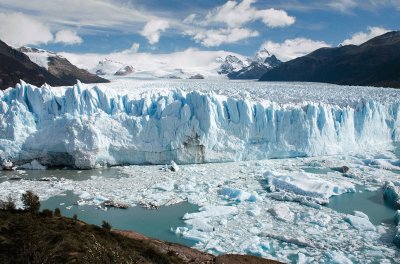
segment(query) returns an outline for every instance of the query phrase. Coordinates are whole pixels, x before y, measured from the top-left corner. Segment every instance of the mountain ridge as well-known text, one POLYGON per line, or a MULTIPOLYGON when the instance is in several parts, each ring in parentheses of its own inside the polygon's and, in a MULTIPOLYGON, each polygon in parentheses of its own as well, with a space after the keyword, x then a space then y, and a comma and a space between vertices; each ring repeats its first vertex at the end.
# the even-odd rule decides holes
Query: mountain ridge
POLYGON ((110 81, 92 74, 73 65, 67 59, 57 55, 52 56, 48 57, 48 68, 42 66, 46 65, 40 65, 31 60, 27 54, 11 47, 4 42, 0 40, 0 89, 3 90, 9 87, 12 87, 19 83, 21 79, 37 86, 41 86, 45 83, 55 86, 71 85, 75 84, 77 79, 83 82, 90 83, 101 83, 108 82, 110 81))
POLYGON ((311 82, 320 82, 344 85, 376 86, 385 87, 400 88, 400 48, 400 31, 392 31, 372 39, 360 45, 349 45, 332 48, 321 48, 305 56, 286 62, 266 73, 260 79, 260 81, 288 81, 311 82))

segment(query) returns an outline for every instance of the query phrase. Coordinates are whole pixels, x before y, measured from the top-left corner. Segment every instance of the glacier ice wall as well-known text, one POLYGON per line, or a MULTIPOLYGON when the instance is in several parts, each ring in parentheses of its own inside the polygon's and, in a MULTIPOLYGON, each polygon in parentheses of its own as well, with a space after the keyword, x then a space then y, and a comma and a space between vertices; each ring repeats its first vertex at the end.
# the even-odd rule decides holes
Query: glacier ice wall
POLYGON ((140 164, 164 164, 174 160, 181 163, 217 162, 256 159, 327 155, 386 148, 399 139, 399 103, 360 99, 351 105, 311 102, 278 104, 267 100, 255 102, 248 99, 195 91, 171 90, 166 94, 150 94, 136 99, 128 94, 111 93, 103 87, 96 86, 88 88, 78 82, 75 86, 60 91, 48 86, 38 88, 22 82, 14 88, 0 92, 0 158, 13 160, 18 163, 36 159, 47 165, 67 165, 79 168, 92 168, 99 165, 140 164))

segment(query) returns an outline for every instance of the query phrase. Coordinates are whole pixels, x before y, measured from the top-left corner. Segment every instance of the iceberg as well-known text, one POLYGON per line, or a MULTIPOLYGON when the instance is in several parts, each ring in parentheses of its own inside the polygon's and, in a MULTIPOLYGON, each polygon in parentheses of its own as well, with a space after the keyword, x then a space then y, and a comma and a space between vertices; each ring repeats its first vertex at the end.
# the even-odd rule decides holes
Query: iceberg
POLYGON ((395 185, 393 182, 386 182, 384 186, 383 187, 383 196, 385 200, 388 204, 396 209, 400 209, 400 187, 395 185))
POLYGON ((345 217, 345 221, 346 221, 350 224, 355 228, 359 230, 366 231, 374 231, 377 229, 376 228, 369 220, 368 216, 361 212, 356 212, 358 211, 354 212, 354 216, 352 215, 348 215, 345 217))
POLYGON ((286 195, 293 198, 300 197, 307 198, 311 201, 324 204, 329 203, 329 199, 331 196, 338 195, 348 192, 355 192, 356 190, 354 184, 350 182, 341 179, 340 181, 334 179, 334 177, 328 177, 336 175, 332 173, 328 173, 326 179, 314 175, 310 173, 300 172, 286 172, 282 173, 278 172, 267 172, 263 174, 266 178, 268 183, 268 187, 270 191, 281 191, 281 195, 286 195))
POLYGON ((18 165, 35 160, 46 166, 60 165, 86 169, 104 165, 145 164, 166 164, 173 160, 179 164, 217 162, 328 155, 390 148, 393 141, 399 140, 399 93, 391 89, 385 91, 377 89, 376 96, 363 97, 366 93, 361 87, 349 89, 342 99, 332 91, 335 87, 326 87, 322 84, 306 85, 298 87, 293 84, 280 84, 281 91, 270 84, 240 83, 228 85, 224 82, 206 83, 199 87, 199 81, 176 83, 155 83, 145 89, 143 83, 140 92, 135 91, 137 84, 130 82, 124 83, 116 82, 107 86, 91 86, 78 83, 72 87, 52 87, 45 85, 40 88, 22 82, 15 87, 0 92, 0 158, 9 160, 18 165), (292 95, 293 89, 308 102, 300 102, 292 95), (311 95, 307 88, 316 94, 311 95))

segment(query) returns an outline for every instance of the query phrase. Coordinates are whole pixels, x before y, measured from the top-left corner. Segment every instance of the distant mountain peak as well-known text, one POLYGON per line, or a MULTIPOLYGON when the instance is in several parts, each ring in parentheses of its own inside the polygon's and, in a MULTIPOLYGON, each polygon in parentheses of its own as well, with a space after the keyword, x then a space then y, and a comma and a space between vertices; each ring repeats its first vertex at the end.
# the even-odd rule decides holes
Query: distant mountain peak
POLYGON ((219 74, 225 74, 231 79, 258 79, 265 73, 269 70, 276 67, 282 63, 276 56, 271 54, 267 49, 263 48, 264 49, 260 49, 252 59, 248 58, 244 60, 239 59, 237 56, 231 55, 227 55, 224 61, 221 65, 218 71, 219 74))
POLYGON ((135 72, 135 70, 133 66, 124 64, 120 62, 112 60, 108 58, 104 58, 99 61, 96 67, 91 70, 93 72, 98 75, 110 75, 123 76, 135 72))
POLYGON ((258 62, 264 63, 267 58, 271 57, 271 55, 269 51, 265 48, 263 48, 258 51, 253 59, 253 61, 258 62))
POLYGON ((232 72, 237 71, 241 69, 246 66, 246 63, 236 56, 231 54, 230 54, 226 56, 225 59, 218 70, 218 73, 221 74, 228 74, 232 72))
POLYGON ((13 86, 23 80, 37 86, 40 86, 46 83, 57 86, 64 85, 74 85, 79 78, 82 82, 89 83, 109 82, 108 80, 101 78, 86 71, 78 68, 72 64, 65 58, 55 53, 40 49, 28 47, 22 47, 16 50, 0 40, 0 89, 4 89, 13 86))

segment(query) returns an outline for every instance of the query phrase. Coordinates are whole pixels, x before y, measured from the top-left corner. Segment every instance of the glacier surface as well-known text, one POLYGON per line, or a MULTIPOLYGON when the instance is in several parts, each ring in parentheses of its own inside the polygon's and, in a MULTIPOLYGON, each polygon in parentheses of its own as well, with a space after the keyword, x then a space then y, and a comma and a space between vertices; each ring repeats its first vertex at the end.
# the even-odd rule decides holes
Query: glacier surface
POLYGON ((356 153, 390 148, 393 141, 398 141, 400 124, 398 116, 400 92, 393 89, 364 88, 305 83, 301 84, 212 81, 163 81, 143 82, 124 79, 107 85, 92 86, 79 83, 72 87, 51 87, 47 85, 40 88, 22 82, 14 88, 0 92, 0 157, 21 165, 35 159, 45 166, 64 165, 80 168, 93 168, 99 165, 146 164, 166 164, 173 160, 179 164, 249 160, 277 158, 330 155, 344 153, 356 153))

